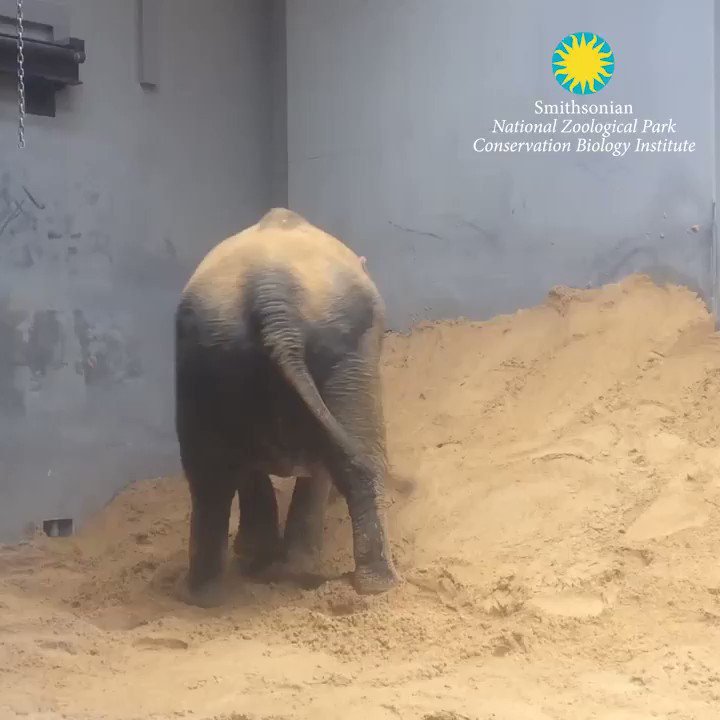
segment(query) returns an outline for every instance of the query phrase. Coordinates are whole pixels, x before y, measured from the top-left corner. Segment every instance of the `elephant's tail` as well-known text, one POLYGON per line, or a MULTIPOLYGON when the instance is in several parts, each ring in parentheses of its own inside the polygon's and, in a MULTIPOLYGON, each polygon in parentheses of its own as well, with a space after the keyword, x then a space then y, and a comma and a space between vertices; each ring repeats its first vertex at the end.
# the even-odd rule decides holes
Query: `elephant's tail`
POLYGON ((273 356, 284 376, 295 389, 317 421, 318 421, 334 444, 342 449, 347 457, 356 459, 360 457, 359 448, 335 417, 325 403, 302 357, 294 357, 295 353, 287 354, 281 350, 273 356))
POLYGON ((308 409, 323 429, 334 445, 342 449, 346 457, 359 461, 362 456, 359 444, 355 442, 326 405, 310 372, 305 360, 305 343, 297 300, 290 291, 286 298, 282 288, 287 289, 287 285, 281 282, 265 285, 255 297, 254 315, 263 345, 286 379, 296 391, 308 409))

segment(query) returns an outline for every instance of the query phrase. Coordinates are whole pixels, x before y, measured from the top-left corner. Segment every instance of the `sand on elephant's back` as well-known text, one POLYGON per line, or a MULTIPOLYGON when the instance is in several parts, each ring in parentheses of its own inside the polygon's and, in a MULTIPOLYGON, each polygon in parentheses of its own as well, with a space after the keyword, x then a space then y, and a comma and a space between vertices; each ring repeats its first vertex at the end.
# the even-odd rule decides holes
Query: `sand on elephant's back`
MULTIPOLYGON (((540 306, 482 323, 460 321, 428 324, 387 338, 382 364, 391 469, 387 506, 393 550, 406 583, 385 597, 358 598, 341 576, 352 567, 349 526, 342 502, 330 508, 323 571, 329 582, 273 585, 244 582, 231 573, 229 605, 213 612, 190 608, 173 598, 173 587, 186 566, 188 495, 182 479, 154 479, 129 487, 70 540, 35 539, 26 546, 0 551, 0 718, 52 710, 73 718, 361 718, 643 719, 669 717, 709 720, 717 716, 720 636, 720 344, 705 306, 686 288, 658 286, 641 276, 594 290, 555 289, 540 306)), ((286 503, 291 483, 277 481, 279 496, 286 503)))

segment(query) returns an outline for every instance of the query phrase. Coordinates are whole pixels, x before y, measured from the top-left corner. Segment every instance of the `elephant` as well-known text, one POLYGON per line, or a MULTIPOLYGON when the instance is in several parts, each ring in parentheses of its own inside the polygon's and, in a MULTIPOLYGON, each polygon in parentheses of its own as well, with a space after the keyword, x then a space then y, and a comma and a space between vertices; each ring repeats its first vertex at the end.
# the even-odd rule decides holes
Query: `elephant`
POLYGON ((278 562, 314 564, 322 547, 325 509, 331 485, 346 501, 352 525, 354 563, 353 584, 359 594, 383 594, 401 582, 390 552, 382 502, 387 471, 386 441, 380 378, 380 358, 385 325, 385 305, 361 258, 346 245, 288 209, 274 207, 255 224, 219 243, 202 259, 183 290, 175 314, 175 420, 182 467, 189 487, 191 503, 189 563, 185 586, 189 603, 207 607, 222 603, 231 506, 237 494, 241 518, 233 546, 245 573, 256 573, 278 562), (277 502, 270 476, 297 478, 282 539, 280 535, 277 502))

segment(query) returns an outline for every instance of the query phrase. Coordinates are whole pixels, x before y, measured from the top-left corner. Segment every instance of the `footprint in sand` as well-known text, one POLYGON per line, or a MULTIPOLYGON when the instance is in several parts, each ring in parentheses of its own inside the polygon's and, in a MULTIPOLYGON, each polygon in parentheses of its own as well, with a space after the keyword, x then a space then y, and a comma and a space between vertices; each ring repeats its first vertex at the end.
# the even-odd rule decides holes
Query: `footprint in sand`
POLYGON ((530 605, 548 615, 572 618, 587 618, 599 616, 603 611, 605 606, 601 598, 593 595, 572 594, 549 596, 539 596, 530 601, 530 605))
POLYGON ((678 490, 667 492, 654 501, 651 506, 642 513, 629 528, 626 535, 628 539, 635 541, 645 541, 668 536, 687 529, 700 527, 707 522, 708 517, 700 502, 690 497, 684 492, 678 490))
POLYGON ((44 650, 57 651, 63 652, 72 655, 76 655, 77 651, 73 644, 60 640, 37 640, 37 646, 44 650))

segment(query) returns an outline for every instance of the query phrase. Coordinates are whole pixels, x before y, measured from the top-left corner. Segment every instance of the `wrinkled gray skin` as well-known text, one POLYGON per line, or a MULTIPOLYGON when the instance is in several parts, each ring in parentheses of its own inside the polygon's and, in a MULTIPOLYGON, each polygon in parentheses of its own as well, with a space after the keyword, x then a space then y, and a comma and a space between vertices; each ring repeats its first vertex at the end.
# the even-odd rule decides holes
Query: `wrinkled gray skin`
MULTIPOLYGON (((346 500, 352 523, 355 565, 354 584, 359 593, 385 592, 399 581, 391 559, 380 505, 386 472, 385 436, 378 365, 385 322, 382 301, 359 261, 356 270, 341 261, 328 277, 313 282, 312 263, 333 259, 338 250, 320 245, 303 254, 288 244, 290 258, 268 264, 251 262, 239 251, 226 251, 221 263, 188 282, 176 314, 176 423, 183 467, 190 487, 192 503, 188 600, 205 607, 222 602, 222 577, 233 497, 239 496, 240 521, 234 547, 245 573, 257 573, 282 560, 303 573, 313 568, 322 545, 325 509, 331 482, 346 500), (283 540, 279 534, 277 504, 269 475, 297 476, 283 540), (311 296, 324 290, 323 301, 313 305, 311 296)), ((287 210, 273 210, 256 227, 268 230, 267 241, 290 242, 295 227, 308 227, 303 219, 287 210)))

